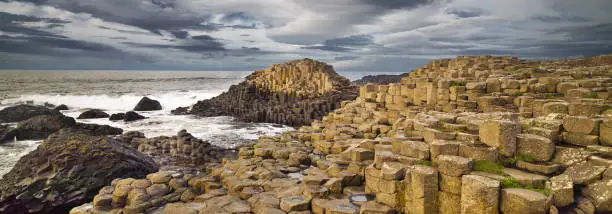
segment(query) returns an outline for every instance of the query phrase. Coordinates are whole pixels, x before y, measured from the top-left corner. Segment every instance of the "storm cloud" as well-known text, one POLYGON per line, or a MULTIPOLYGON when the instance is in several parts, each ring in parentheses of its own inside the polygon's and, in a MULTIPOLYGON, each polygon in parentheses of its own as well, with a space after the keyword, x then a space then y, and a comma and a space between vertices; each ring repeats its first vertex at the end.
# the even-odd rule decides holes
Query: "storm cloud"
POLYGON ((150 68, 253 70, 275 63, 306 57, 327 61, 340 70, 394 71, 409 71, 432 59, 468 55, 512 55, 527 58, 563 58, 589 56, 612 53, 612 0, 575 1, 571 0, 392 0, 262 0, 258 1, 238 0, 217 1, 193 0, 0 0, 0 59, 0 68, 15 68, 42 65, 47 68, 82 68, 108 66, 112 68, 150 68))

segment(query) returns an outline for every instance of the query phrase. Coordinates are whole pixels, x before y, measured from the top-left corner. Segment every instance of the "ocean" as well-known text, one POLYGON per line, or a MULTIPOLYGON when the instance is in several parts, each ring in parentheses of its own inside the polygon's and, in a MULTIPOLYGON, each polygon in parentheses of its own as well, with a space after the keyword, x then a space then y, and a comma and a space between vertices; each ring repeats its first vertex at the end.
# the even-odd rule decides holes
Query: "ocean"
MULTIPOLYGON (((190 106, 200 100, 211 98, 225 91, 232 85, 240 82, 253 71, 97 71, 87 70, 63 71, 0 70, 0 109, 7 107, 25 103, 41 105, 46 104, 56 105, 65 104, 71 109, 61 113, 75 118, 81 113, 89 109, 101 109, 110 114, 131 111, 140 99, 145 96, 159 101, 163 107, 162 111, 138 112, 148 119, 133 122, 113 121, 106 119, 77 119, 78 122, 110 125, 124 129, 124 131, 141 131, 149 138, 159 136, 173 136, 183 128, 197 137, 222 147, 233 148, 249 140, 257 139, 259 136, 280 134, 293 128, 276 124, 262 123, 247 123, 235 121, 230 117, 219 117, 199 118, 188 115, 174 116, 169 112, 177 107, 190 106)), ((6 174, 22 156, 33 150, 39 145, 40 141, 17 141, 0 144, 0 176, 6 174)), ((344 77, 354 80, 373 73, 369 72, 338 72, 344 77)))

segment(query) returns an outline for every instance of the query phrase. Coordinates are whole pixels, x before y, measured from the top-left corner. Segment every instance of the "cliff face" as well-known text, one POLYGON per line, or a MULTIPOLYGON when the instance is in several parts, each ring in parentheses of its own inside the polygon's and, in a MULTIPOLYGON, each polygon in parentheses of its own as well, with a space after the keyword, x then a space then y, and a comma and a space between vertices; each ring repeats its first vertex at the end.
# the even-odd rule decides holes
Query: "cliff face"
POLYGON ((277 64, 263 70, 256 71, 247 77, 242 83, 230 87, 229 91, 211 99, 200 101, 192 107, 190 113, 200 116, 233 116, 243 121, 254 122, 268 122, 296 126, 308 124, 314 120, 319 119, 330 111, 340 107, 340 101, 351 100, 357 96, 355 87, 350 85, 349 80, 337 74, 331 66, 321 62, 309 59, 303 59, 281 64, 277 64))

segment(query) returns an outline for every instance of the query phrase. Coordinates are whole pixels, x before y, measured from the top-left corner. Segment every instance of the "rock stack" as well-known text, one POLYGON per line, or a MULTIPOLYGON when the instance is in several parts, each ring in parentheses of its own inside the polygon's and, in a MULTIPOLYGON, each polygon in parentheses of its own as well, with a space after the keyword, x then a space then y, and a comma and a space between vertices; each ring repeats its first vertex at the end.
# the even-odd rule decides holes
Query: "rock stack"
POLYGON ((233 86, 226 92, 212 99, 200 101, 192 107, 190 113, 201 116, 233 116, 241 120, 251 122, 268 122, 296 126, 308 124, 314 120, 319 119, 330 111, 340 107, 340 102, 346 100, 352 100, 357 96, 355 87, 351 85, 349 80, 337 74, 332 67, 324 63, 309 59, 303 59, 289 62, 284 64, 276 64, 264 70, 257 71, 248 76, 244 82, 233 86))
MULTIPOLYGON (((327 213, 534 213, 612 213, 612 147, 610 143, 612 114, 612 56, 603 56, 592 59, 561 61, 527 61, 512 57, 470 56, 432 62, 412 72, 398 84, 379 85, 367 84, 359 88, 360 96, 353 101, 342 101, 341 107, 309 125, 275 137, 262 137, 254 144, 241 147, 237 160, 227 160, 200 173, 181 178, 182 185, 169 192, 168 200, 146 202, 133 212, 162 213, 327 213), (184 198, 185 189, 191 190, 184 198)), ((132 213, 132 207, 112 204, 101 209, 96 207, 94 202, 72 210, 72 213, 121 212, 132 213)), ((112 191, 129 189, 116 184, 112 191)), ((161 176, 170 183, 171 176, 161 176)))

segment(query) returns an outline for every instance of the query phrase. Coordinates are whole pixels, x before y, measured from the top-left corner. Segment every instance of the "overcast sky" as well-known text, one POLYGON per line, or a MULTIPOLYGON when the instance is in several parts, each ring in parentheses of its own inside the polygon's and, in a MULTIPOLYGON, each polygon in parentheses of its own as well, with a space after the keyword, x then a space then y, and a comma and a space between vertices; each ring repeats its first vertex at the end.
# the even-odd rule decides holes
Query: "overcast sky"
POLYGON ((308 57, 331 63, 337 70, 352 71, 406 71, 421 66, 431 59, 454 57, 458 55, 512 55, 527 58, 568 58, 612 53, 612 0, 34 0, 12 1, 0 0, 0 68, 101 69, 176 69, 205 70, 252 70, 294 59, 308 57))

